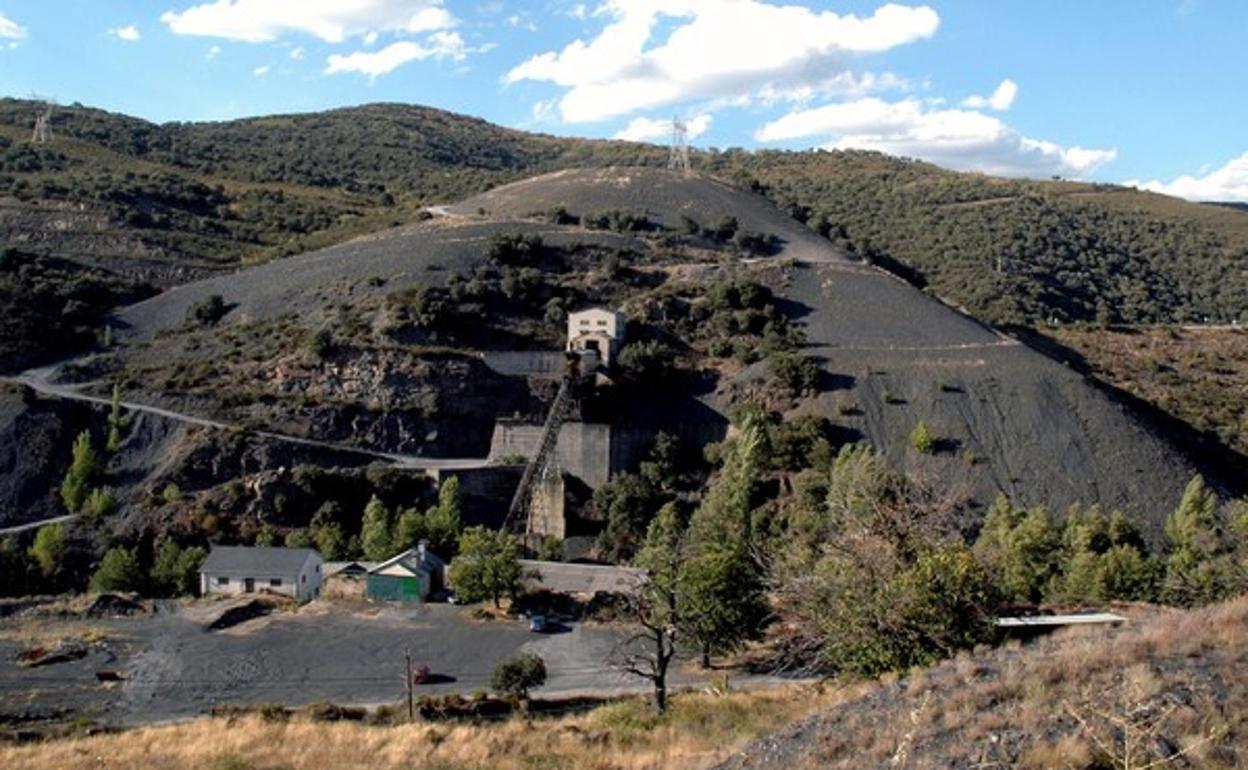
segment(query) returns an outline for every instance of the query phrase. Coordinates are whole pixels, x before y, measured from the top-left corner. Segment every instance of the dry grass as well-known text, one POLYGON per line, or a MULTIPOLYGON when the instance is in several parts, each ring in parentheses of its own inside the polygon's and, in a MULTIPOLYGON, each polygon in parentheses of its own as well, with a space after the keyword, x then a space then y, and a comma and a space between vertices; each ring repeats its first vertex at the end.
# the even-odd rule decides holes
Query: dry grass
POLYGON ((905 767, 912 770, 957 767, 1096 768, 1153 766, 1221 770, 1248 766, 1248 596, 1219 606, 1189 612, 1142 607, 1126 610, 1133 620, 1121 629, 1071 629, 1032 644, 966 653, 905 679, 881 685, 865 696, 827 710, 766 749, 752 750, 728 763, 729 768, 816 770, 905 767), (1188 752, 1170 762, 1165 760, 1181 750, 1188 752))
POLYGON ((538 721, 518 719, 498 724, 474 725, 423 724, 383 728, 355 723, 267 722, 261 719, 204 719, 180 725, 136 729, 125 733, 57 741, 36 745, 0 748, 0 767, 10 770, 56 768, 60 770, 149 770, 306 770, 415 768, 517 770, 561 770, 568 767, 598 770, 636 770, 704 767, 724 758, 747 741, 844 697, 846 693, 797 686, 751 693, 692 693, 676 696, 669 716, 656 718, 642 699, 626 700, 584 714, 538 721))

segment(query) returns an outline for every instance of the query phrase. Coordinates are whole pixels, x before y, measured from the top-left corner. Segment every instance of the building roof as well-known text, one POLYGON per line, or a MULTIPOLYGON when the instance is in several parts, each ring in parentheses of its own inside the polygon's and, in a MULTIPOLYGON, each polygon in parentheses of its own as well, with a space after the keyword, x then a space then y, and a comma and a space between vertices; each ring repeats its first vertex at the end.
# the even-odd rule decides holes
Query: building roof
POLYGON ((414 576, 419 572, 433 572, 444 566, 442 560, 434 554, 426 549, 422 552, 419 548, 412 548, 398 554, 385 561, 376 564, 367 571, 371 574, 377 574, 396 566, 404 569, 414 576))
POLYGON ((1125 622, 1125 617, 1112 613, 1079 613, 1081 614, 1028 616, 1016 617, 1001 617, 996 619, 995 625, 1002 628, 1026 628, 1031 627, 1040 628, 1075 625, 1114 624, 1125 622))
POLYGON ((628 567, 529 560, 520 560, 525 571, 534 575, 528 582, 531 587, 562 593, 591 594, 602 592, 628 594, 634 592, 644 580, 646 575, 644 570, 628 567))
POLYGON ((362 574, 367 572, 377 565, 377 562, 353 560, 347 561, 327 561, 323 563, 322 570, 323 576, 328 577, 341 573, 352 574, 362 574))
POLYGON ((201 568, 201 573, 233 575, 297 575, 310 558, 315 557, 319 558, 319 553, 313 549, 303 548, 298 549, 274 547, 214 546, 201 568))

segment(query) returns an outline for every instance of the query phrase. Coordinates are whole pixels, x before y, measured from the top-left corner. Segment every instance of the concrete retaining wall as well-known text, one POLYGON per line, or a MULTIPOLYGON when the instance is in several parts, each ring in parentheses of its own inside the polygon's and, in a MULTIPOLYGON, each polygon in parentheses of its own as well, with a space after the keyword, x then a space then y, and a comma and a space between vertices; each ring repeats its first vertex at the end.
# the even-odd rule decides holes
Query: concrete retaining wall
POLYGON ((565 352, 535 351, 506 351, 504 352, 487 352, 482 354, 482 359, 486 366, 498 373, 511 376, 543 376, 560 377, 568 370, 565 352))
MULTIPOLYGON (((621 468, 613 464, 613 433, 610 425, 570 422, 562 425, 557 445, 559 463, 564 472, 578 478, 593 489, 606 482, 613 473, 619 472, 621 468)), ((520 456, 530 458, 537 452, 542 432, 542 425, 501 420, 496 423, 489 456, 493 459, 520 456)))

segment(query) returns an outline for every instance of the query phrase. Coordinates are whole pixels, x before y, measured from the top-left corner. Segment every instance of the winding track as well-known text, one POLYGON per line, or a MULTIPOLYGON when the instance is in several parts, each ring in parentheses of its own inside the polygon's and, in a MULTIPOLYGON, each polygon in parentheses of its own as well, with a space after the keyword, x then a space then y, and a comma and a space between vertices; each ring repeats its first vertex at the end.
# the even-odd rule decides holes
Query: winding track
MULTIPOLYGON (((390 463, 399 468, 425 472, 431 475, 443 471, 477 469, 488 465, 488 458, 434 458, 381 452, 350 446, 261 430, 250 430, 251 434, 265 439, 303 446, 369 457, 390 463)), ((24 386, 46 396, 105 406, 111 405, 110 399, 81 392, 80 387, 53 383, 51 379, 59 364, 30 370, 15 376, 0 377, 0 381, 24 386)), ((219 421, 146 404, 122 401, 120 406, 128 411, 148 414, 191 425, 220 430, 245 430, 240 424, 219 421)), ((0 536, 36 529, 44 525, 70 521, 77 516, 70 514, 0 529, 0 536)))

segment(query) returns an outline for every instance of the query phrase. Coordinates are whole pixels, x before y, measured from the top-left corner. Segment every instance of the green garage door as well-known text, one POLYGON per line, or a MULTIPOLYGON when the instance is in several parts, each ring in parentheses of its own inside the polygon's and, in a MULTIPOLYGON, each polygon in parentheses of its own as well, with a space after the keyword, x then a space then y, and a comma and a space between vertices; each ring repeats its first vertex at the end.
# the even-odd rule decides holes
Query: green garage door
POLYGON ((367 593, 370 598, 387 601, 397 601, 418 602, 422 600, 422 587, 421 580, 416 577, 404 577, 381 575, 368 575, 367 580, 367 593))

